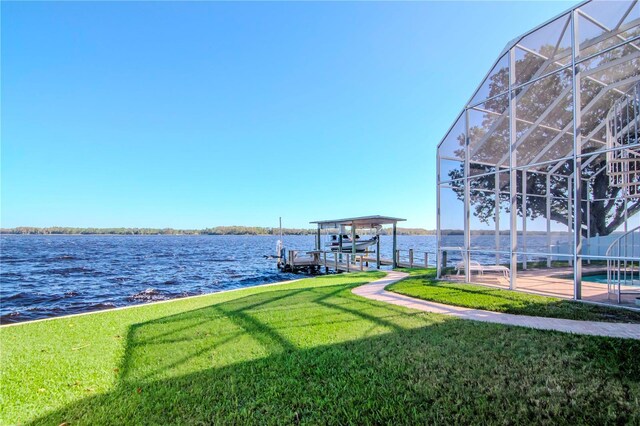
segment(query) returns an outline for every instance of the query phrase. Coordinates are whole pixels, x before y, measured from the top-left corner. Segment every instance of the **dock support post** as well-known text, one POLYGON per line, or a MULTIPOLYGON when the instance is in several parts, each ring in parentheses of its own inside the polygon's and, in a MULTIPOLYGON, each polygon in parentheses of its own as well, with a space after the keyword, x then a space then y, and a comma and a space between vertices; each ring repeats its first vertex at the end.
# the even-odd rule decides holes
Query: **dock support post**
POLYGON ((376 261, 377 269, 379 269, 381 268, 380 261, 380 237, 378 234, 376 244, 376 261))
POLYGON ((360 256, 359 261, 360 259, 360 271, 363 271, 363 256, 360 256))
POLYGON ((413 249, 409 249, 409 262, 410 268, 413 268, 414 253, 413 249))
POLYGON ((340 252, 339 260, 342 261, 343 242, 343 229, 341 225, 340 230, 339 239, 339 254, 340 252))
POLYGON ((356 250, 356 228, 354 224, 352 222, 351 230, 352 250, 352 255, 354 256, 354 260, 355 260, 356 250))
POLYGON ((318 252, 321 248, 321 229, 319 223, 318 226, 316 238, 316 250, 318 250, 318 252))
POLYGON ((428 268, 428 252, 425 252, 424 255, 424 267, 427 268, 428 268))
POLYGON ((394 221, 392 229, 393 241, 393 254, 392 267, 393 269, 397 268, 397 225, 394 221))
POLYGON ((334 252, 334 267, 336 272, 338 272, 338 253, 336 252, 334 252))
POLYGON ((350 255, 348 252, 346 255, 346 262, 347 268, 347 272, 350 272, 350 255))

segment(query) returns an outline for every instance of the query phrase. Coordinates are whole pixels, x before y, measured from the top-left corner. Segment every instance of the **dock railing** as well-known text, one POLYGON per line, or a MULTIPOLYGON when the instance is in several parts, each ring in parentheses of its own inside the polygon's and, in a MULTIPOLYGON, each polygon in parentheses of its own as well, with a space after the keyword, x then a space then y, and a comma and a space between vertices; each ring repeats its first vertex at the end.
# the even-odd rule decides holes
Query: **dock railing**
MULTIPOLYGON (((335 251, 288 249, 285 258, 279 260, 281 269, 301 269, 319 267, 324 267, 328 269, 340 270, 348 272, 358 270, 363 271, 369 269, 369 264, 375 264, 376 266, 393 265, 393 259, 383 258, 378 258, 375 252, 367 251, 354 254, 346 251, 341 252, 335 251)), ((398 267, 411 268, 422 267, 429 268, 430 253, 423 251, 417 251, 413 249, 398 249, 395 253, 395 262, 398 267)))
POLYGON ((401 267, 407 267, 409 268, 420 267, 429 268, 429 259, 430 255, 429 252, 423 251, 417 251, 413 249, 397 249, 395 254, 396 258, 396 264, 401 267))
POLYGON ((348 252, 339 252, 316 250, 300 250, 288 249, 286 256, 286 262, 283 266, 287 266, 292 269, 297 269, 313 267, 323 267, 336 270, 340 270, 349 272, 357 270, 364 271, 367 262, 365 253, 359 253, 355 254, 348 252))
POLYGON ((354 253, 343 252, 323 251, 321 254, 321 266, 328 268, 332 268, 335 270, 345 270, 348 272, 354 270, 364 271, 366 262, 364 253, 352 254, 354 253))

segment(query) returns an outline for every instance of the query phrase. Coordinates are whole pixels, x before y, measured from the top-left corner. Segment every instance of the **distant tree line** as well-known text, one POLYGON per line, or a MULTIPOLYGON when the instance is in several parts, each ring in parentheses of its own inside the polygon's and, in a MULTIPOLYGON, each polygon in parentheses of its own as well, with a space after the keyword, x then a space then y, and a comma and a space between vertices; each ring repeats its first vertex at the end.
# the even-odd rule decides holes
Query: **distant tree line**
MULTIPOLYGON (((437 231, 433 230, 429 230, 421 228, 405 228, 397 227, 397 235, 435 235, 437 231)), ((392 227, 384 228, 380 231, 380 235, 392 235, 392 227)))
MULTIPOLYGON (((94 234, 111 235, 275 235, 280 233, 279 228, 235 226, 220 226, 211 228, 199 229, 148 228, 87 228, 65 227, 19 227, 7 229, 4 228, 0 229, 0 233, 5 234, 27 234, 50 235, 90 235, 94 234)), ((283 228, 283 234, 292 235, 304 235, 313 233, 315 230, 307 229, 283 228)))
MULTIPOLYGON (((280 231, 280 228, 262 227, 232 226, 218 226, 216 227, 203 229, 198 233, 205 235, 279 235, 280 231)), ((286 235, 307 235, 315 233, 313 229, 289 228, 283 228, 282 233, 286 235)))
MULTIPOLYGON (((0 234, 22 234, 45 235, 279 235, 281 229, 269 227, 227 226, 219 226, 211 228, 197 229, 149 228, 90 228, 68 227, 30 227, 0 228, 0 234)), ((397 228, 398 235, 435 235, 435 231, 418 228, 397 228)), ((283 228, 281 232, 285 235, 315 235, 317 229, 289 228, 283 228)), ((392 235, 392 228, 385 228, 381 230, 380 234, 385 235, 392 235)))
POLYGON ((50 235, 87 235, 96 234, 119 235, 184 235, 199 234, 198 230, 178 230, 170 228, 165 228, 161 229, 157 228, 90 228, 68 227, 18 227, 14 228, 4 228, 0 229, 0 233, 5 234, 27 234, 50 235))

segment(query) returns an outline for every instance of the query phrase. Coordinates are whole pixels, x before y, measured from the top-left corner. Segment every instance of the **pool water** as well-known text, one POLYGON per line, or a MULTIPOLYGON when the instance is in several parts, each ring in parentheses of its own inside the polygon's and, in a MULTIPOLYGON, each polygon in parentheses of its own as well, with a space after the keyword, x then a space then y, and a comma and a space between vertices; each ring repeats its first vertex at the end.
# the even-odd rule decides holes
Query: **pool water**
MULTIPOLYGON (((606 273, 602 273, 604 274, 588 275, 583 275, 583 281, 596 283, 603 284, 607 284, 608 282, 606 273)), ((630 282, 624 283, 622 284, 629 285, 633 285, 637 286, 638 278, 636 274, 633 275, 635 275, 635 279, 633 284, 630 282)))
POLYGON ((608 281, 606 272, 605 274, 589 275, 583 275, 582 280, 585 281, 604 284, 607 284, 608 281))

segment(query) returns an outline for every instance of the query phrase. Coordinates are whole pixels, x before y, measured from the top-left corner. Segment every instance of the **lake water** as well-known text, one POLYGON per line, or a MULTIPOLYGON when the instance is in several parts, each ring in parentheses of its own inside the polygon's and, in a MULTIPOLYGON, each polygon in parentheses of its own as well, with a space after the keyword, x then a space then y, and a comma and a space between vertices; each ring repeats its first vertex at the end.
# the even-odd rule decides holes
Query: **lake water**
MULTIPOLYGON (((115 236, 93 235, 81 236, 1 235, 0 240, 0 323, 9 323, 91 311, 232 289, 298 278, 301 276, 277 271, 275 260, 264 257, 275 253, 277 236, 115 236)), ((432 263, 435 258, 435 236, 398 236, 398 248, 429 252, 432 263)), ((293 249, 312 249, 314 244, 314 236, 284 236, 285 247, 293 249)), ((391 258, 391 236, 382 236, 381 249, 383 257, 391 258)))
MULTIPOLYGON (((275 254, 277 236, 134 236, 100 235, 73 236, 57 235, 1 235, 0 241, 0 323, 9 323, 79 313, 233 289, 299 278, 299 275, 277 271, 275 260, 264 257, 275 254)), ((428 252, 431 266, 435 265, 436 236, 398 236, 398 247, 406 261, 407 249, 415 249, 415 263, 423 263, 424 252, 428 252)), ((492 235, 473 237, 474 248, 488 251, 473 255, 474 260, 490 263, 495 262, 495 255, 490 254, 496 241, 492 235)), ((284 236, 284 244, 289 249, 309 250, 314 247, 315 235, 303 236, 284 236)), ((392 236, 381 236, 381 255, 385 258, 392 258, 392 236)), ((542 251, 546 243, 546 237, 530 236, 528 240, 529 248, 542 251)), ((454 247, 464 246, 463 235, 444 236, 445 246, 454 247)), ((460 252, 449 249, 448 257, 450 266, 461 260, 460 252)), ((508 237, 503 235, 501 245, 505 247, 509 244, 508 237)), ((508 262, 508 256, 501 255, 501 262, 508 262)))

